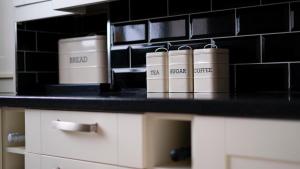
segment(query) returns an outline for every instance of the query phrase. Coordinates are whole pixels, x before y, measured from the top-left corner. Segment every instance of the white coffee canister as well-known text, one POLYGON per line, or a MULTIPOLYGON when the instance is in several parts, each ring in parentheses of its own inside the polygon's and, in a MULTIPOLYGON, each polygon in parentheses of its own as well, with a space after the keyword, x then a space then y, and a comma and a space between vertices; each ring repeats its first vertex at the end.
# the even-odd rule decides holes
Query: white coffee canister
POLYGON ((169 92, 178 93, 186 93, 193 92, 193 51, 189 49, 190 50, 182 50, 170 51, 169 54, 169 92))
POLYGON ((194 50, 194 92, 197 93, 224 93, 229 92, 229 51, 226 49, 208 48, 210 49, 200 49, 194 50))
POLYGON ((147 53, 146 56, 147 78, 147 92, 150 93, 164 93, 169 91, 168 78, 168 52, 166 51, 162 52, 147 53))
POLYGON ((77 38, 63 39, 59 41, 59 80, 60 84, 93 84, 108 83, 107 53, 106 36, 90 36, 86 37, 81 37, 77 38))

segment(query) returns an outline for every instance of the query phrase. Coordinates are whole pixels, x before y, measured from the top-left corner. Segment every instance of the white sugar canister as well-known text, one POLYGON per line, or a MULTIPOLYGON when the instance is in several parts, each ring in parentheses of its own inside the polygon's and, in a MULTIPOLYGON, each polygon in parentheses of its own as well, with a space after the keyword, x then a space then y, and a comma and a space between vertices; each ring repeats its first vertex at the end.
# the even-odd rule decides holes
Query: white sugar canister
POLYGON ((193 51, 190 49, 186 50, 182 50, 170 51, 169 54, 169 92, 180 93, 186 93, 193 92, 193 51))
POLYGON ((157 50, 156 51, 156 52, 146 54, 146 58, 147 76, 147 92, 150 93, 162 93, 167 92, 169 91, 168 80, 168 53, 167 49, 161 49, 166 51, 158 52, 161 48, 157 50))
POLYGON ((194 50, 194 92, 197 93, 224 93, 229 92, 229 50, 225 49, 209 48, 205 49, 200 49, 194 50))
POLYGON ((85 37, 82 37, 66 39, 59 40, 59 80, 60 84, 95 84, 106 83, 108 82, 107 53, 106 36, 89 36, 85 37))

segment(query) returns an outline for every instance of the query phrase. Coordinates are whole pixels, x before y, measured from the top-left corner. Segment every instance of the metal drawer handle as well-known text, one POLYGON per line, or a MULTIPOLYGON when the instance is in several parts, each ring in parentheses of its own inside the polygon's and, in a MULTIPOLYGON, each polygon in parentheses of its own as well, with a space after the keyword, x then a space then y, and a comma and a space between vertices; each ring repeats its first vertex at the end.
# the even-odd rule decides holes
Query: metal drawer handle
POLYGON ((81 124, 70 122, 66 122, 58 120, 56 121, 52 121, 52 125, 57 129, 62 131, 75 132, 95 132, 96 134, 98 126, 97 123, 93 124, 81 124))

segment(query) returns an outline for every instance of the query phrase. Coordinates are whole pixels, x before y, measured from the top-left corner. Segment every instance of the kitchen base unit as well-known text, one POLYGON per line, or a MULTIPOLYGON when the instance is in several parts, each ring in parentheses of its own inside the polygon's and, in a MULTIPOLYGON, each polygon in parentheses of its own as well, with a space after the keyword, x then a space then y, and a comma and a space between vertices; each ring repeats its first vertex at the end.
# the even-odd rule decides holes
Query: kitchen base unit
POLYGON ((299 121, 238 118, 203 116, 189 114, 155 113, 95 112, 46 110, 11 108, 1 108, 1 126, 3 153, 2 169, 18 168, 23 169, 51 169, 55 168, 70 169, 199 169, 300 169, 300 137, 298 133, 300 126, 299 121), (9 143, 6 138, 10 132, 25 133, 26 143, 9 143))
POLYGON ((199 169, 203 168, 208 169, 212 169, 216 168, 221 169, 298 169, 300 168, 300 134, 299 136, 300 125, 299 121, 262 120, 254 119, 225 118, 207 117, 200 117, 202 116, 194 118, 193 131, 194 129, 193 140, 194 149, 193 154, 194 168, 199 169))

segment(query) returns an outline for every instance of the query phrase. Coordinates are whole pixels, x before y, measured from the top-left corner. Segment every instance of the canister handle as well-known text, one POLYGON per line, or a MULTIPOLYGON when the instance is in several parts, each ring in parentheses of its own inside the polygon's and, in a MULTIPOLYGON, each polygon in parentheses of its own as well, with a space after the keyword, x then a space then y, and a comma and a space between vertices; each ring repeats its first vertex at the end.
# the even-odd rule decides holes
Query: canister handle
POLYGON ((184 46, 181 46, 177 49, 180 50, 184 48, 189 48, 187 49, 192 50, 192 47, 191 47, 187 45, 182 45, 184 46))
POLYGON ((205 49, 209 47, 213 48, 217 48, 219 47, 215 44, 208 44, 204 46, 204 50, 205 49))
POLYGON ((159 52, 161 50, 165 52, 168 52, 168 49, 166 48, 160 47, 162 48, 157 48, 155 51, 155 52, 159 52))

